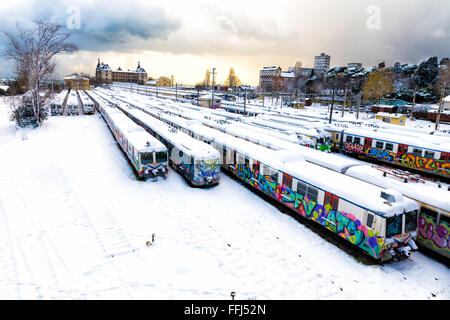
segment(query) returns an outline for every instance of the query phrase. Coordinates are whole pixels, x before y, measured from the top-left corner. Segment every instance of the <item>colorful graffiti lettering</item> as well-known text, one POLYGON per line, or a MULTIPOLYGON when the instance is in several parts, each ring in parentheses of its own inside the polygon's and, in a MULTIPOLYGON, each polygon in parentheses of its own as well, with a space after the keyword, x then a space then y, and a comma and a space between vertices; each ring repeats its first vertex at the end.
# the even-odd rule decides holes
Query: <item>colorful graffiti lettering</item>
POLYGON ((345 147, 346 150, 359 153, 364 153, 364 147, 362 145, 351 143, 345 143, 344 147, 345 147))
POLYGON ((381 160, 394 161, 395 157, 396 157, 395 154, 389 151, 380 149, 372 148, 370 148, 366 150, 366 154, 371 157, 378 158, 376 159, 381 160))
POLYGON ((437 225, 433 218, 427 215, 421 214, 418 220, 418 242, 424 245, 437 252, 445 255, 450 258, 450 243, 449 238, 450 226, 446 222, 442 222, 437 225))
POLYGON ((254 171, 245 165, 237 165, 233 173, 247 183, 267 194, 296 211, 303 216, 320 224, 355 245, 359 247, 375 258, 379 258, 387 247, 384 244, 384 240, 376 231, 367 228, 353 215, 344 212, 334 211, 329 204, 323 206, 299 194, 285 185, 279 185, 268 176, 261 175, 258 171, 254 171))
POLYGON ((196 167, 199 171, 202 178, 206 178, 214 175, 219 172, 216 172, 219 167, 218 161, 214 159, 212 160, 202 160, 201 163, 197 164, 196 167))
POLYGON ((408 153, 402 156, 401 163, 407 166, 414 168, 423 170, 432 171, 438 174, 442 174, 450 177, 450 162, 448 162, 431 158, 425 158, 413 155, 408 153))

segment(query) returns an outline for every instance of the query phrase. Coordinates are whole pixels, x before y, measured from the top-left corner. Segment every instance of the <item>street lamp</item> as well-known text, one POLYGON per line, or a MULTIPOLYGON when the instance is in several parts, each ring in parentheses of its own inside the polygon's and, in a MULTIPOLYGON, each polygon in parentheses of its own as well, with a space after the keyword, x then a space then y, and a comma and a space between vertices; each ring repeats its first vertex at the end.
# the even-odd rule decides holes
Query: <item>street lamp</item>
POLYGON ((234 299, 236 295, 236 294, 234 291, 230 293, 230 295, 232 298, 233 301, 234 299))

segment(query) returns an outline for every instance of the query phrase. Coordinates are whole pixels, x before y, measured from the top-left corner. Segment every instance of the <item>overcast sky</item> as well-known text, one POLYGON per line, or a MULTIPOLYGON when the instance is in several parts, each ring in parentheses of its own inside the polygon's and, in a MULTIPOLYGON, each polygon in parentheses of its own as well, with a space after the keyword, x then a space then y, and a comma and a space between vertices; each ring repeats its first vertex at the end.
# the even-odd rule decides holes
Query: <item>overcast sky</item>
MULTIPOLYGON (((416 64, 430 56, 450 57, 450 0, 324 0, 230 0, 224 1, 202 0, 126 0, 90 1, 15 0, 10 2, 2 1, 0 13, 0 29, 10 31, 15 29, 17 23, 24 27, 30 26, 35 18, 45 18, 64 25, 72 34, 72 40, 81 48, 77 55, 59 57, 58 75, 62 77, 74 72, 84 72, 94 75, 98 57, 113 68, 135 69, 138 60, 152 78, 174 75, 178 83, 193 84, 203 79, 206 70, 216 66, 219 82, 224 82, 231 66, 243 82, 257 85, 260 67, 278 65, 285 69, 299 61, 303 62, 303 67, 313 67, 314 56, 324 52, 331 56, 331 65, 345 65, 349 62, 361 62, 367 68, 385 59, 389 66, 397 61, 416 64)), ((12 64, 0 60, 0 76, 12 75, 12 64)), ((0 35, 0 50, 4 48, 4 37, 0 35)))

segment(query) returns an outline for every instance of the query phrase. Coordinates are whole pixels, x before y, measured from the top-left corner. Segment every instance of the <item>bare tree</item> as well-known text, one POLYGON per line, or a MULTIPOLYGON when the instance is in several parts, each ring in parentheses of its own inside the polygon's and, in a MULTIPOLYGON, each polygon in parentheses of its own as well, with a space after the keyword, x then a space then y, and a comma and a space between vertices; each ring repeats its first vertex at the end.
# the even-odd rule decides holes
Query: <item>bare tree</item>
POLYGON ((17 75, 25 79, 26 88, 30 91, 31 97, 30 102, 35 116, 39 125, 46 119, 47 115, 44 109, 44 100, 41 96, 40 91, 40 82, 54 72, 56 68, 55 55, 62 53, 72 53, 79 50, 76 45, 67 41, 70 37, 70 33, 64 31, 63 27, 57 24, 41 20, 34 20, 34 29, 28 30, 24 30, 17 24, 17 33, 2 31, 7 39, 7 44, 4 53, 5 57, 14 61, 17 75))

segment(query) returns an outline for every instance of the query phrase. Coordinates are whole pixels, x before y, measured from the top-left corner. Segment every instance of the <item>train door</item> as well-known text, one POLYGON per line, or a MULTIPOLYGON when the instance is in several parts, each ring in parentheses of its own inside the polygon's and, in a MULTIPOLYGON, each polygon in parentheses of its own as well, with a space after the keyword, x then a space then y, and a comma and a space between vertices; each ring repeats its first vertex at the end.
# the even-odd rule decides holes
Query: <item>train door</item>
POLYGON ((339 198, 335 195, 332 194, 328 192, 325 192, 324 201, 324 206, 330 203, 332 210, 337 211, 338 209, 339 198))
POLYGON ((403 144, 399 144, 398 146, 397 159, 401 159, 402 157, 402 156, 406 154, 408 149, 408 146, 403 144))
POLYGON ((292 176, 288 175, 290 174, 283 173, 283 185, 285 185, 290 189, 292 189, 292 176))
POLYGON ((367 138, 367 137, 363 140, 365 140, 364 143, 364 149, 365 151, 371 148, 372 146, 373 139, 371 138, 367 138))

